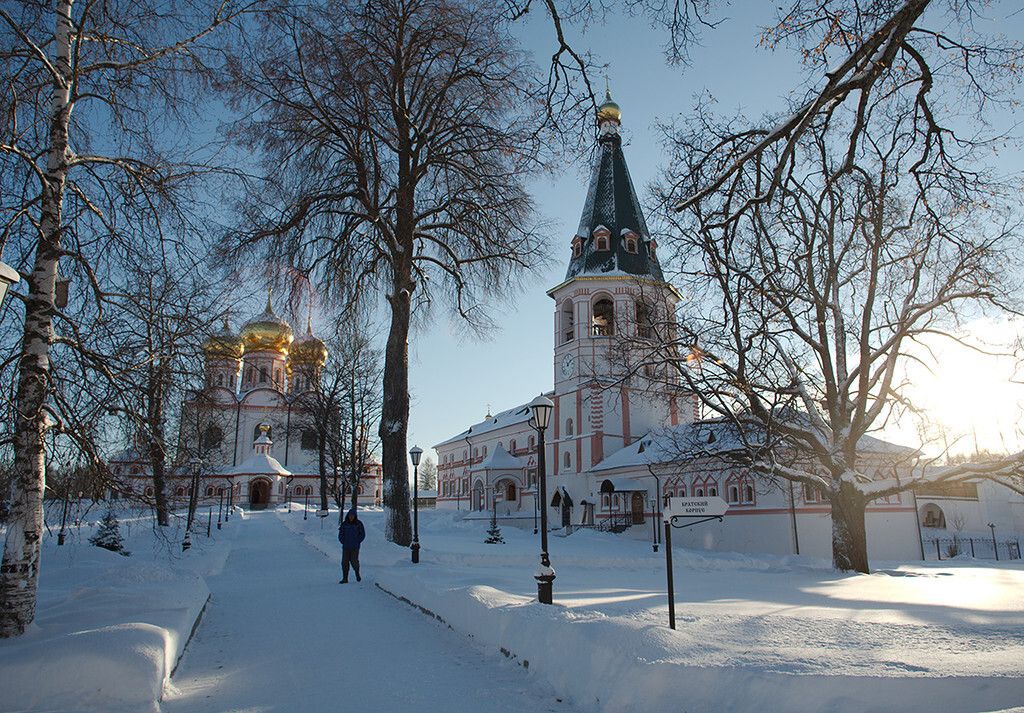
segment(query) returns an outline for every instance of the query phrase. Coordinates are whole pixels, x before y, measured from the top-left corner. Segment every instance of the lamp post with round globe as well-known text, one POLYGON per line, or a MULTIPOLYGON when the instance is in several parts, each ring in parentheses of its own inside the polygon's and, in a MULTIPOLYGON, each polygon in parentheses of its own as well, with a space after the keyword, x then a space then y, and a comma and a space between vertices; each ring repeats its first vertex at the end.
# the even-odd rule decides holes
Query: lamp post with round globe
POLYGON ((553 581, 556 574, 551 566, 548 551, 547 501, 545 452, 544 433, 548 425, 554 405, 550 399, 540 395, 529 404, 532 412, 532 424, 538 433, 537 457, 538 469, 538 481, 540 489, 541 549, 540 566, 535 576, 538 587, 538 601, 547 604, 552 604, 553 581))
POLYGON ((414 445, 409 452, 412 463, 414 467, 414 496, 413 500, 414 518, 414 522, 413 541, 411 545, 411 561, 414 563, 419 563, 419 554, 420 546, 418 538, 418 467, 423 451, 419 447, 414 445))

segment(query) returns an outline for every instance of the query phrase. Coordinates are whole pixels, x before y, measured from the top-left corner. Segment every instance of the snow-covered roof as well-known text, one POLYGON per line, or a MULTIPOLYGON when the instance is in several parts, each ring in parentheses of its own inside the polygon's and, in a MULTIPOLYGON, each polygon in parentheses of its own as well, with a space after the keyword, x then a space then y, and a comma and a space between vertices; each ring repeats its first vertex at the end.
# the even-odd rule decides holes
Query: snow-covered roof
POLYGON ((513 456, 507 452, 501 443, 498 443, 488 456, 479 463, 472 467, 472 470, 489 470, 512 469, 520 469, 524 468, 528 465, 523 459, 513 456))
POLYGON ((291 475, 291 472, 284 468, 277 459, 267 454, 259 453, 254 453, 239 465, 223 470, 222 474, 227 476, 257 474, 268 474, 286 476, 291 475))
MULTIPOLYGON (((709 457, 738 450, 746 446, 733 422, 717 419, 683 424, 673 427, 647 433, 637 441, 615 452, 592 468, 592 472, 610 471, 618 468, 643 467, 649 464, 666 463, 694 458, 709 457)), ((858 452, 896 455, 913 453, 913 449, 870 436, 863 436, 858 443, 858 452)), ((757 443, 757 433, 752 429, 746 440, 748 445, 757 443)))
POLYGON ((109 458, 109 463, 122 463, 141 462, 146 460, 138 449, 133 447, 122 450, 109 458))
MULTIPOLYGON (((468 438, 473 442, 477 436, 506 427, 510 425, 524 424, 530 420, 531 413, 528 402, 499 413, 473 425, 464 431, 450 438, 435 445, 434 448, 439 448, 446 445, 458 442, 463 442, 468 438)), ((554 392, 548 392, 545 396, 551 397, 554 392)))

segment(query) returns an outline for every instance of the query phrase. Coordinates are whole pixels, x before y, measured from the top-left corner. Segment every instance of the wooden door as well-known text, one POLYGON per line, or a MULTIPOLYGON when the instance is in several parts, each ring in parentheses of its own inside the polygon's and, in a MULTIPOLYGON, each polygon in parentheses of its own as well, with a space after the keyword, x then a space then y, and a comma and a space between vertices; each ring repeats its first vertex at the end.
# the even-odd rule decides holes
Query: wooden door
POLYGON ((642 524, 644 520, 644 497, 642 492, 632 492, 631 506, 632 524, 642 524))

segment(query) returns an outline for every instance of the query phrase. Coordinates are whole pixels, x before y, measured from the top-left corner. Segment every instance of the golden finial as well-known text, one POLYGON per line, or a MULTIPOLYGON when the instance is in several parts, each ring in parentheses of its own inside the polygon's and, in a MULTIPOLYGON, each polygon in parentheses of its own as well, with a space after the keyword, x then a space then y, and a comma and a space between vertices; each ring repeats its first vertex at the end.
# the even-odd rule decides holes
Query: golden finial
POLYGON ((612 100, 610 92, 610 85, 607 74, 605 75, 606 87, 606 93, 605 102, 597 109, 597 120, 599 125, 607 121, 613 121, 617 124, 621 124, 621 114, 620 107, 612 100))

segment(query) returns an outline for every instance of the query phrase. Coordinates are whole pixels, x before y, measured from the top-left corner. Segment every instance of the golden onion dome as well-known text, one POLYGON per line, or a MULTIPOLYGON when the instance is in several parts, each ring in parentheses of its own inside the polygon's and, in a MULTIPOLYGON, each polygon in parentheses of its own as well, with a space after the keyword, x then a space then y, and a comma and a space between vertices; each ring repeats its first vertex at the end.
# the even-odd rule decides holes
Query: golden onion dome
POLYGON ((619 105, 611 100, 610 91, 606 89, 606 99, 604 103, 598 107, 597 114, 597 119, 599 124, 605 121, 614 121, 621 124, 621 111, 619 105))
POLYGON ((264 351, 276 351, 284 355, 288 354, 290 346, 293 340, 293 333, 290 325, 273 311, 269 293, 265 311, 249 320, 243 327, 241 331, 241 338, 244 344, 245 352, 264 351))
POLYGON ((244 348, 242 339, 231 330, 226 317, 225 316, 221 331, 210 336, 202 343, 202 348, 207 359, 218 358, 238 360, 242 357, 244 348))
POLYGON ((321 368, 326 363, 329 353, 324 342, 312 334, 311 323, 307 323, 307 333, 294 341, 289 351, 289 367, 300 365, 313 365, 321 368))

